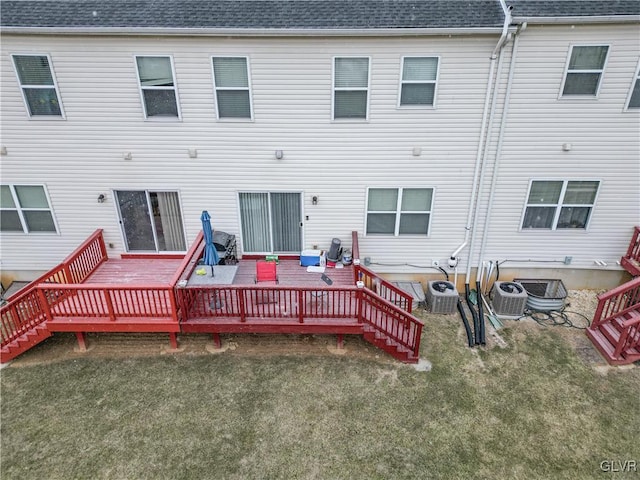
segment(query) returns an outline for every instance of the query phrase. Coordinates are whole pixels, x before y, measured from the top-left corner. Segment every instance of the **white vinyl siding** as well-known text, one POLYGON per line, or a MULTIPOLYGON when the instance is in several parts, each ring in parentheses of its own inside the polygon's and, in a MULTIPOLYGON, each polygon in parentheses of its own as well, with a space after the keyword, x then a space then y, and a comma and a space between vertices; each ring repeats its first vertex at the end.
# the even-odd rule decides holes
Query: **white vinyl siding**
POLYGON ((335 57, 334 62, 333 89, 333 113, 332 118, 335 120, 350 120, 359 119, 366 120, 368 116, 369 92, 369 67, 370 59, 367 57, 335 57))
POLYGON ((172 118, 180 119, 180 113, 172 57, 168 56, 136 56, 136 66, 145 118, 149 119, 172 118))
POLYGON ((438 57, 403 57, 402 63, 399 102, 399 107, 410 106, 434 106, 435 102, 439 59, 438 57))
POLYGON ((368 188, 366 231, 367 235, 374 234, 395 235, 428 235, 433 195, 433 189, 429 188, 368 188))
POLYGON ((41 233, 56 233, 57 229, 46 190, 43 185, 0 185, 0 232, 41 233))
POLYGON ((599 181, 535 180, 530 185, 527 203, 522 224, 522 229, 567 229, 571 228, 586 229, 588 225, 599 187, 599 181))
POLYGON ((636 109, 640 108, 640 61, 634 77, 626 106, 626 109, 636 109))
POLYGON ((12 55, 14 66, 19 82, 26 107, 30 117, 59 117, 64 118, 64 113, 56 80, 53 72, 51 60, 48 55, 12 55))
POLYGON ((213 74, 217 116, 220 119, 252 119, 252 104, 250 80, 248 61, 247 57, 212 57, 213 74))
POLYGON ((571 96, 597 96, 599 91, 608 54, 609 47, 605 45, 600 45, 596 46, 572 46, 569 57, 564 78, 562 93, 562 97, 571 96))

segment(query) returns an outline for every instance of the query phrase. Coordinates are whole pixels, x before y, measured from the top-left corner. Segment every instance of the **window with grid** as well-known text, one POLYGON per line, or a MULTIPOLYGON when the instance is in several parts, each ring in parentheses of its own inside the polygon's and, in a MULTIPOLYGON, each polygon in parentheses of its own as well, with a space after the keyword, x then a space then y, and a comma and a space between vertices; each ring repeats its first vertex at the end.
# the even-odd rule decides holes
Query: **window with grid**
POLYGON ((565 75, 562 96, 580 95, 585 96, 596 96, 598 93, 608 52, 608 46, 573 46, 570 53, 570 56, 565 75))
POLYGON ((404 57, 402 64, 402 76, 399 106, 430 106, 434 105, 438 67, 438 57, 404 57))
POLYGON ((530 187, 522 225, 522 229, 583 229, 587 228, 594 205, 599 186, 599 181, 571 181, 553 180, 551 181, 532 181, 530 187))
POLYGON ((176 85, 174 79, 172 59, 168 56, 136 56, 136 62, 138 75, 145 116, 145 118, 180 118, 177 97, 176 85))
POLYGON ((640 65, 639 65, 635 75, 631 90, 629 94, 629 98, 627 102, 627 109, 636 109, 640 108, 640 65))
POLYGON ((12 57, 26 106, 31 117, 48 116, 63 117, 63 111, 57 86, 51 66, 51 61, 48 55, 13 55, 12 57))
POLYGON ((216 97, 217 114, 219 119, 229 118, 248 119, 252 119, 251 93, 248 66, 248 59, 244 57, 212 57, 214 85, 216 97))
POLYGON ((38 232, 57 232, 56 226, 45 188, 40 185, 0 185, 0 231, 7 232, 33 233, 38 232))
POLYGON ((334 58, 333 120, 345 119, 367 119, 369 88, 369 58, 364 57, 362 58, 334 58))
POLYGON ((428 235, 432 205, 433 189, 429 188, 370 188, 368 192, 367 207, 367 221, 366 234, 407 235, 428 235))

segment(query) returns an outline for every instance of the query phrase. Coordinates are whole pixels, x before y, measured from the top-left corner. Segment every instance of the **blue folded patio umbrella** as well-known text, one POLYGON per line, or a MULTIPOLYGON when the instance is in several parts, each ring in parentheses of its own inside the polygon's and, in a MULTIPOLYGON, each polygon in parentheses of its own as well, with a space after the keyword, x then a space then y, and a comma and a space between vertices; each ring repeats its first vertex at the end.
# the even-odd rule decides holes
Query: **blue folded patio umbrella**
POLYGON ((203 261, 204 264, 211 266, 211 274, 213 277, 214 273, 213 266, 218 264, 219 260, 219 256, 213 243, 213 234, 210 220, 210 216, 207 211, 203 211, 201 216, 205 245, 203 261))

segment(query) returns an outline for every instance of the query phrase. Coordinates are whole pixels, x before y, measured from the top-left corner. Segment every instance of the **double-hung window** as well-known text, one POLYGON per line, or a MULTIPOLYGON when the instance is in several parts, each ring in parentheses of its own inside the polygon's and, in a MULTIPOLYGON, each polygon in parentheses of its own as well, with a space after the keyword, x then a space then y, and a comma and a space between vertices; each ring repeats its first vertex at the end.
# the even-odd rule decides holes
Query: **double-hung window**
POLYGON ((31 117, 64 117, 64 112, 60 100, 60 96, 54 74, 51 65, 51 58, 47 55, 12 55, 14 65, 28 112, 31 117))
POLYGON ((522 223, 522 229, 586 229, 594 206, 599 186, 599 181, 533 180, 530 185, 527 203, 522 223))
POLYGON ((435 95, 438 71, 438 57, 404 57, 402 63, 402 72, 399 101, 399 106, 433 106, 435 102, 435 95))
POLYGON ((45 188, 41 185, 0 185, 0 231, 7 232, 33 233, 38 232, 58 232, 45 188))
POLYGON ((332 117, 334 120, 349 119, 367 119, 368 111, 369 87, 369 57, 341 57, 339 58, 334 58, 333 99, 333 113, 332 117))
POLYGON ((428 235, 432 208, 433 188, 370 188, 368 191, 366 229, 366 234, 405 235, 428 235))
POLYGON ((245 57, 213 57, 212 59, 214 86, 216 99, 217 115, 219 119, 252 119, 252 109, 250 79, 248 64, 248 59, 245 57))
POLYGON ((168 56, 136 56, 136 63, 141 94, 145 117, 146 119, 167 118, 180 118, 180 113, 178 105, 176 85, 174 79, 174 72, 172 58, 168 56))
POLYGON ((635 75, 629 95, 626 108, 629 109, 640 109, 640 64, 639 64, 636 71, 635 75))
POLYGON ((562 96, 597 96, 600 87, 605 65, 607 58, 609 47, 600 45, 601 46, 572 46, 563 83, 562 96))

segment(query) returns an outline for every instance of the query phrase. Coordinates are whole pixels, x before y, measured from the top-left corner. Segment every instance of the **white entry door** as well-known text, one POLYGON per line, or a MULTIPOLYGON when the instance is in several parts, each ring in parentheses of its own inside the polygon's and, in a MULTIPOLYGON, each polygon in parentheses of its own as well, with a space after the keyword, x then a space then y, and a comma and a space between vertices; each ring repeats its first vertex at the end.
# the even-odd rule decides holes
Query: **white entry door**
POLYGON ((302 219, 301 194, 297 192, 240 192, 239 197, 243 246, 244 253, 299 253, 302 245, 302 219))

